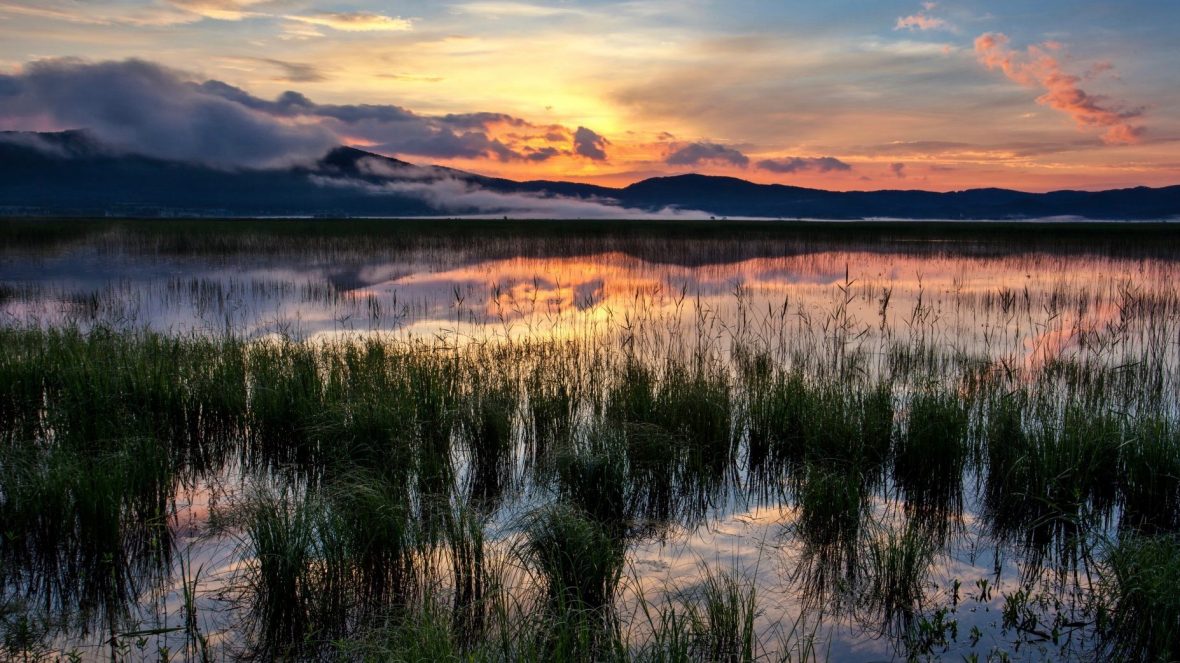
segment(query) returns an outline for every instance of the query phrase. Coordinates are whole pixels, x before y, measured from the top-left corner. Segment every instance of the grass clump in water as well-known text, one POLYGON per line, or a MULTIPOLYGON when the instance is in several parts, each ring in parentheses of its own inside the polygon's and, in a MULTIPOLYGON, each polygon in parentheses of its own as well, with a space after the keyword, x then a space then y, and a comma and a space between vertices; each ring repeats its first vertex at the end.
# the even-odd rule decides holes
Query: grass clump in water
POLYGON ((867 496, 863 489, 864 481, 858 473, 845 466, 842 471, 837 467, 814 463, 805 468, 802 481, 797 490, 800 511, 795 529, 806 545, 803 561, 795 573, 803 578, 807 597, 812 600, 821 600, 834 590, 850 588, 857 578, 857 551, 867 504, 867 496))
MULTIPOLYGON (((990 407, 987 446, 988 468, 984 495, 985 507, 995 536, 1001 540, 1017 539, 1021 544, 1033 574, 1051 554, 1060 564, 1076 568, 1088 560, 1090 544, 1085 533, 1094 525, 1108 520, 1118 497, 1120 448, 1124 447, 1122 425, 1115 416, 1087 412, 1080 404, 1068 404, 1056 423, 1043 413, 1036 419, 1037 425, 1031 431, 1022 421, 1022 400, 1013 397, 990 407)), ((1140 446, 1122 452, 1123 462, 1140 463, 1133 454, 1150 447, 1140 446)), ((1134 477, 1127 475, 1128 486, 1150 487, 1143 481, 1147 475, 1141 473, 1134 477)), ((1142 504, 1142 494, 1134 503, 1142 504)))
POLYGON ((578 510, 567 506, 557 505, 546 509, 534 516, 527 528, 527 542, 523 550, 525 558, 539 574, 551 605, 562 610, 589 611, 602 612, 611 605, 623 570, 625 543, 615 538, 599 523, 578 510))
POLYGON ((750 399, 748 417, 748 435, 749 465, 753 471, 771 476, 779 474, 802 463, 806 453, 809 424, 808 413, 815 409, 814 395, 801 373, 793 372, 785 375, 780 373, 766 374, 772 369, 766 368, 752 374, 753 381, 746 383, 750 399))
POLYGON ((610 428, 596 428, 590 431, 584 448, 573 450, 559 456, 557 460, 558 494, 561 501, 576 508, 616 537, 626 536, 631 525, 633 509, 629 491, 630 481, 627 472, 625 451, 618 433, 610 428))
POLYGON ((260 345, 252 347, 248 357, 250 409, 251 452, 258 454, 262 467, 311 469, 323 465, 321 441, 315 433, 319 426, 324 408, 324 385, 315 353, 309 346, 288 342, 277 345, 260 345))
POLYGON ((887 623, 899 623, 903 630, 909 627, 915 614, 920 611, 924 594, 923 585, 937 548, 925 531, 908 523, 901 530, 889 528, 870 537, 865 554, 865 581, 861 596, 862 604, 871 614, 882 616, 887 623))
POLYGON ((1106 562, 1110 566, 1102 584, 1102 617, 1099 622, 1102 635, 1102 649, 1115 660, 1131 660, 1164 663, 1180 659, 1180 592, 1180 539, 1173 534, 1153 537, 1129 537, 1121 540, 1109 551, 1106 562))
POLYGON ((689 604, 689 615, 693 645, 691 650, 696 660, 734 662, 756 660, 758 643, 755 631, 755 620, 758 614, 756 591, 752 582, 735 572, 717 572, 705 567, 703 571, 703 579, 697 600, 689 604))
POLYGON ((461 422, 461 428, 467 443, 469 463, 469 492, 471 500, 485 511, 494 510, 511 480, 512 471, 513 429, 517 406, 517 395, 506 383, 491 383, 476 379, 461 422))
POLYGON ((540 476, 551 469, 550 462, 553 453, 565 448, 573 438, 575 418, 579 402, 576 380, 567 372, 572 369, 559 360, 564 357, 554 352, 542 352, 525 382, 528 400, 528 417, 532 422, 531 434, 528 438, 530 444, 528 462, 535 475, 540 476))
POLYGON ((963 480, 968 454, 968 413, 964 403, 953 393, 935 390, 919 392, 910 400, 908 423, 905 434, 900 436, 894 458, 894 478, 905 500, 907 511, 932 527, 934 532, 941 535, 951 523, 957 521, 962 510, 963 480))
POLYGON ((313 656, 335 639, 347 636, 370 623, 386 619, 414 602, 421 571, 416 565, 417 531, 411 524, 406 496, 399 487, 372 476, 358 475, 316 493, 290 486, 284 489, 260 491, 245 504, 240 514, 245 537, 244 557, 248 562, 247 587, 252 607, 252 626, 257 654, 270 657, 313 656))
POLYGON ((749 398, 747 417, 748 463, 755 478, 771 486, 785 475, 803 470, 806 465, 821 465, 860 476, 867 491, 880 482, 892 447, 894 420, 892 388, 887 381, 871 386, 808 381, 800 371, 778 372, 771 370, 768 359, 754 359, 746 369, 745 377, 749 398))
POLYGON ((315 568, 321 531, 323 511, 319 502, 286 494, 260 494, 251 501, 244 516, 248 546, 247 558, 253 560, 247 578, 251 603, 252 622, 258 654, 266 656, 285 657, 297 655, 307 647, 322 625, 322 616, 316 614, 315 607, 321 598, 321 586, 315 568))
POLYGON ((559 504, 537 513, 528 524, 522 553, 527 565, 537 573, 544 597, 543 610, 549 615, 550 627, 538 634, 542 640, 537 645, 548 660, 602 659, 612 656, 620 646, 614 601, 625 563, 625 541, 612 535, 603 525, 575 508, 559 504))
POLYGON ((727 376, 716 367, 700 364, 686 365, 678 361, 668 361, 659 377, 654 369, 631 358, 622 367, 605 400, 603 424, 621 428, 625 437, 631 485, 635 491, 636 515, 645 517, 653 523, 679 519, 686 522, 699 519, 713 502, 718 488, 733 468, 737 443, 732 414, 732 386, 727 376))
POLYGON ((1130 436, 1120 447, 1121 482, 1120 487, 1122 510, 1121 523, 1145 534, 1180 532, 1180 436, 1173 425, 1157 419, 1148 419, 1138 423, 1130 432, 1130 436))
POLYGON ((0 587, 15 588, 37 599, 37 609, 80 623, 84 631, 100 623, 112 633, 129 613, 145 583, 159 582, 167 573, 171 560, 172 538, 166 521, 175 478, 165 450, 151 439, 135 438, 105 444, 106 449, 87 451, 63 448, 7 450, 0 466, 0 552, 0 587))

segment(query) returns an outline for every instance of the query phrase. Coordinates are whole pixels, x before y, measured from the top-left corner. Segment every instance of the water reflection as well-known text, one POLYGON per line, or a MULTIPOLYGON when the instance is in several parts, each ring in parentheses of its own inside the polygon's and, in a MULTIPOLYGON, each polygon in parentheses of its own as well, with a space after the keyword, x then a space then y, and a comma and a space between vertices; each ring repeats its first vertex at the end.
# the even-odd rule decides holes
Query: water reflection
MULTIPOLYGON (((1053 251, 967 245, 862 247, 833 242, 680 245, 678 252, 624 251, 605 242, 551 255, 445 244, 428 250, 354 246, 223 255, 154 253, 118 243, 9 253, 0 269, 0 309, 9 328, 69 326, 102 331, 86 340, 7 330, 4 441, 29 457, 0 464, 5 487, 51 486, 74 501, 55 505, 60 522, 83 521, 80 496, 94 492, 78 458, 102 463, 110 539, 50 529, 45 539, 3 540, 11 588, 62 607, 80 593, 94 606, 79 631, 66 629, 62 651, 142 622, 171 650, 194 647, 185 593, 196 595, 205 642, 235 653, 285 654, 274 646, 309 635, 308 615, 324 614, 334 636, 350 633, 425 592, 415 578, 439 576, 465 634, 486 628, 484 559, 524 559, 520 581, 555 615, 573 604, 595 611, 595 639, 635 618, 636 596, 692 597, 703 592, 701 563, 749 577, 760 598, 756 630, 779 653, 813 639, 831 660, 967 655, 1019 646, 1065 660, 1077 651, 1043 641, 1044 621, 1074 614, 1066 598, 1085 594, 1101 541, 1124 531, 1176 531, 1180 502, 1155 499, 1175 492, 1175 440, 1178 297, 1176 255, 1134 259, 1096 249, 1053 251), (266 545, 280 545, 293 556, 291 594, 260 608, 250 603, 269 586, 266 545), (52 591, 24 585, 37 571, 82 565, 94 586, 73 587, 66 568, 52 591), (561 542, 581 536, 579 558, 607 550, 601 566, 563 565, 561 542), (149 338, 150 352, 107 331, 148 327, 165 335, 149 338), (277 532, 306 538, 269 540, 259 522, 280 522, 277 532), (256 343, 261 338, 308 339, 311 344, 256 343), (421 344, 364 343, 371 339, 420 340, 421 344), (1031 609, 1028 588, 1046 588, 1031 609)), ((37 532, 38 493, 16 502, 9 492, 1 504, 14 527, 37 532)))
POLYGON ((1079 255, 1019 251, 1015 246, 1000 254, 957 253, 953 245, 934 252, 840 250, 831 247, 697 264, 689 257, 683 264, 645 259, 617 251, 580 256, 480 258, 478 248, 435 251, 427 258, 412 252, 384 260, 348 252, 339 264, 332 255, 294 255, 256 259, 190 256, 163 260, 158 256, 76 250, 44 255, 6 257, 0 275, 7 293, 0 301, 0 315, 12 325, 32 321, 47 325, 75 319, 86 325, 143 326, 171 332, 245 330, 252 335, 291 333, 306 337, 382 331, 427 338, 446 333, 466 338, 587 336, 635 323, 671 325, 687 332, 712 323, 723 336, 782 328, 829 337, 840 332, 860 346, 883 348, 892 340, 919 341, 959 352, 990 355, 1008 368, 1032 369, 1063 356, 1104 353, 1125 356, 1142 351, 1145 339, 1126 336, 1149 305, 1156 314, 1173 314, 1177 306, 1177 263, 1170 259, 1128 259, 1085 253, 1079 255))

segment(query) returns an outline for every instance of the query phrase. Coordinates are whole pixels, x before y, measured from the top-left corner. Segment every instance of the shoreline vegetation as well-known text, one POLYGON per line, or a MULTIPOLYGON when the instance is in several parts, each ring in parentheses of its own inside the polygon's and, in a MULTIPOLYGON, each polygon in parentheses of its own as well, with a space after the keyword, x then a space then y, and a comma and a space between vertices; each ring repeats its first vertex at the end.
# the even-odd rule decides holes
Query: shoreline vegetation
MULTIPOLYGON (((891 284, 825 283, 822 309, 765 308, 736 286, 723 313, 688 292, 668 308, 640 303, 602 326, 524 336, 460 333, 461 301, 452 333, 331 337, 154 329, 145 320, 111 325, 98 298, 89 317, 65 321, 7 320, 0 328, 0 652, 11 660, 468 660, 817 661, 867 648, 862 656, 903 660, 1173 660, 1180 656, 1180 402, 1180 290, 1154 272, 1136 284, 1113 272, 1097 285, 1072 283, 1044 290, 902 294, 891 284), (659 556, 742 526, 757 534, 737 554, 659 556), (950 310, 982 330, 979 346, 955 336, 950 310), (1071 350, 1046 351, 1057 331, 1068 332, 1071 350), (1100 325, 1083 323, 1095 309, 1111 313, 1100 325), (1031 328, 1045 345, 1025 343, 1031 328)), ((1143 255, 1175 262, 1178 244, 1169 227, 1142 226, 1111 237, 1092 227, 933 228, 929 225, 817 230, 809 226, 707 225, 627 225, 599 221, 551 231, 544 223, 466 221, 421 232, 376 222, 305 222, 105 221, 42 224, 0 221, 0 251, 47 256, 76 247, 125 255, 199 256, 465 250, 477 255, 568 254, 630 244, 634 253, 692 265, 726 261, 738 248, 759 256, 823 242, 915 251, 918 255, 1013 255, 1031 248, 1112 259, 1143 255)), ((37 300, 42 290, 6 280, 0 303, 37 300)))
POLYGON ((947 237, 987 238, 992 235, 1032 235, 1048 232, 1110 240, 1114 230, 1176 240, 1177 219, 1143 220, 1023 219, 989 221, 922 219, 720 219, 579 219, 430 217, 388 218, 343 217, 335 218, 280 217, 274 218, 242 217, 111 218, 83 216, 78 217, 0 217, 3 239, 16 245, 37 238, 61 238, 114 230, 141 233, 248 235, 256 231, 278 236, 322 234, 347 237, 351 233, 429 237, 433 235, 533 232, 557 235, 622 237, 674 231, 691 234, 697 232, 710 236, 732 233, 762 235, 788 235, 800 232, 816 232, 846 237, 851 234, 947 237))

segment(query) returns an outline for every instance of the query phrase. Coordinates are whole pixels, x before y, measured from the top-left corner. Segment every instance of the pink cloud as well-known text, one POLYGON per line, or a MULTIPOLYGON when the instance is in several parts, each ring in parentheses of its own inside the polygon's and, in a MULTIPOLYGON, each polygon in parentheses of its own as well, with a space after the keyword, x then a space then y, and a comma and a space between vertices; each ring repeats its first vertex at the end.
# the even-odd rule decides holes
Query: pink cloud
POLYGON ((1127 109, 1111 103, 1106 97, 1090 94, 1078 87, 1083 77, 1066 73, 1054 53, 1062 50, 1063 46, 1055 41, 1031 46, 1024 52, 1010 48, 1008 36, 997 33, 986 33, 975 39, 975 50, 978 60, 990 70, 1000 70, 1011 80, 1027 87, 1044 89, 1044 94, 1037 99, 1038 103, 1070 115, 1080 128, 1104 128, 1103 140, 1108 144, 1137 143, 1146 129, 1131 122, 1142 115, 1142 109, 1127 109))
POLYGON ((896 30, 906 29, 923 31, 941 29, 952 29, 952 26, 946 21, 940 18, 930 16, 924 13, 920 12, 910 16, 898 18, 895 27, 896 30))

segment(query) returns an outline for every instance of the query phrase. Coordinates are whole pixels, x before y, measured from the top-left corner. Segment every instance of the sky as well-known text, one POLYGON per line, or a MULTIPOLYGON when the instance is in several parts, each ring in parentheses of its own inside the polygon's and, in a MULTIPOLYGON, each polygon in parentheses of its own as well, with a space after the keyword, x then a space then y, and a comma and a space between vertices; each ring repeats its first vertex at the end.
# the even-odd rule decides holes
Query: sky
POLYGON ((432 163, 516 179, 561 179, 617 186, 654 176, 696 172, 825 189, 959 189, 995 186, 1034 191, 1180 184, 1180 6, 1175 0, 984 0, 799 2, 783 0, 400 1, 340 0, 0 0, 0 130, 39 131, 84 128, 117 149, 229 168, 281 166, 313 160, 335 145, 348 144, 416 163, 432 163))

